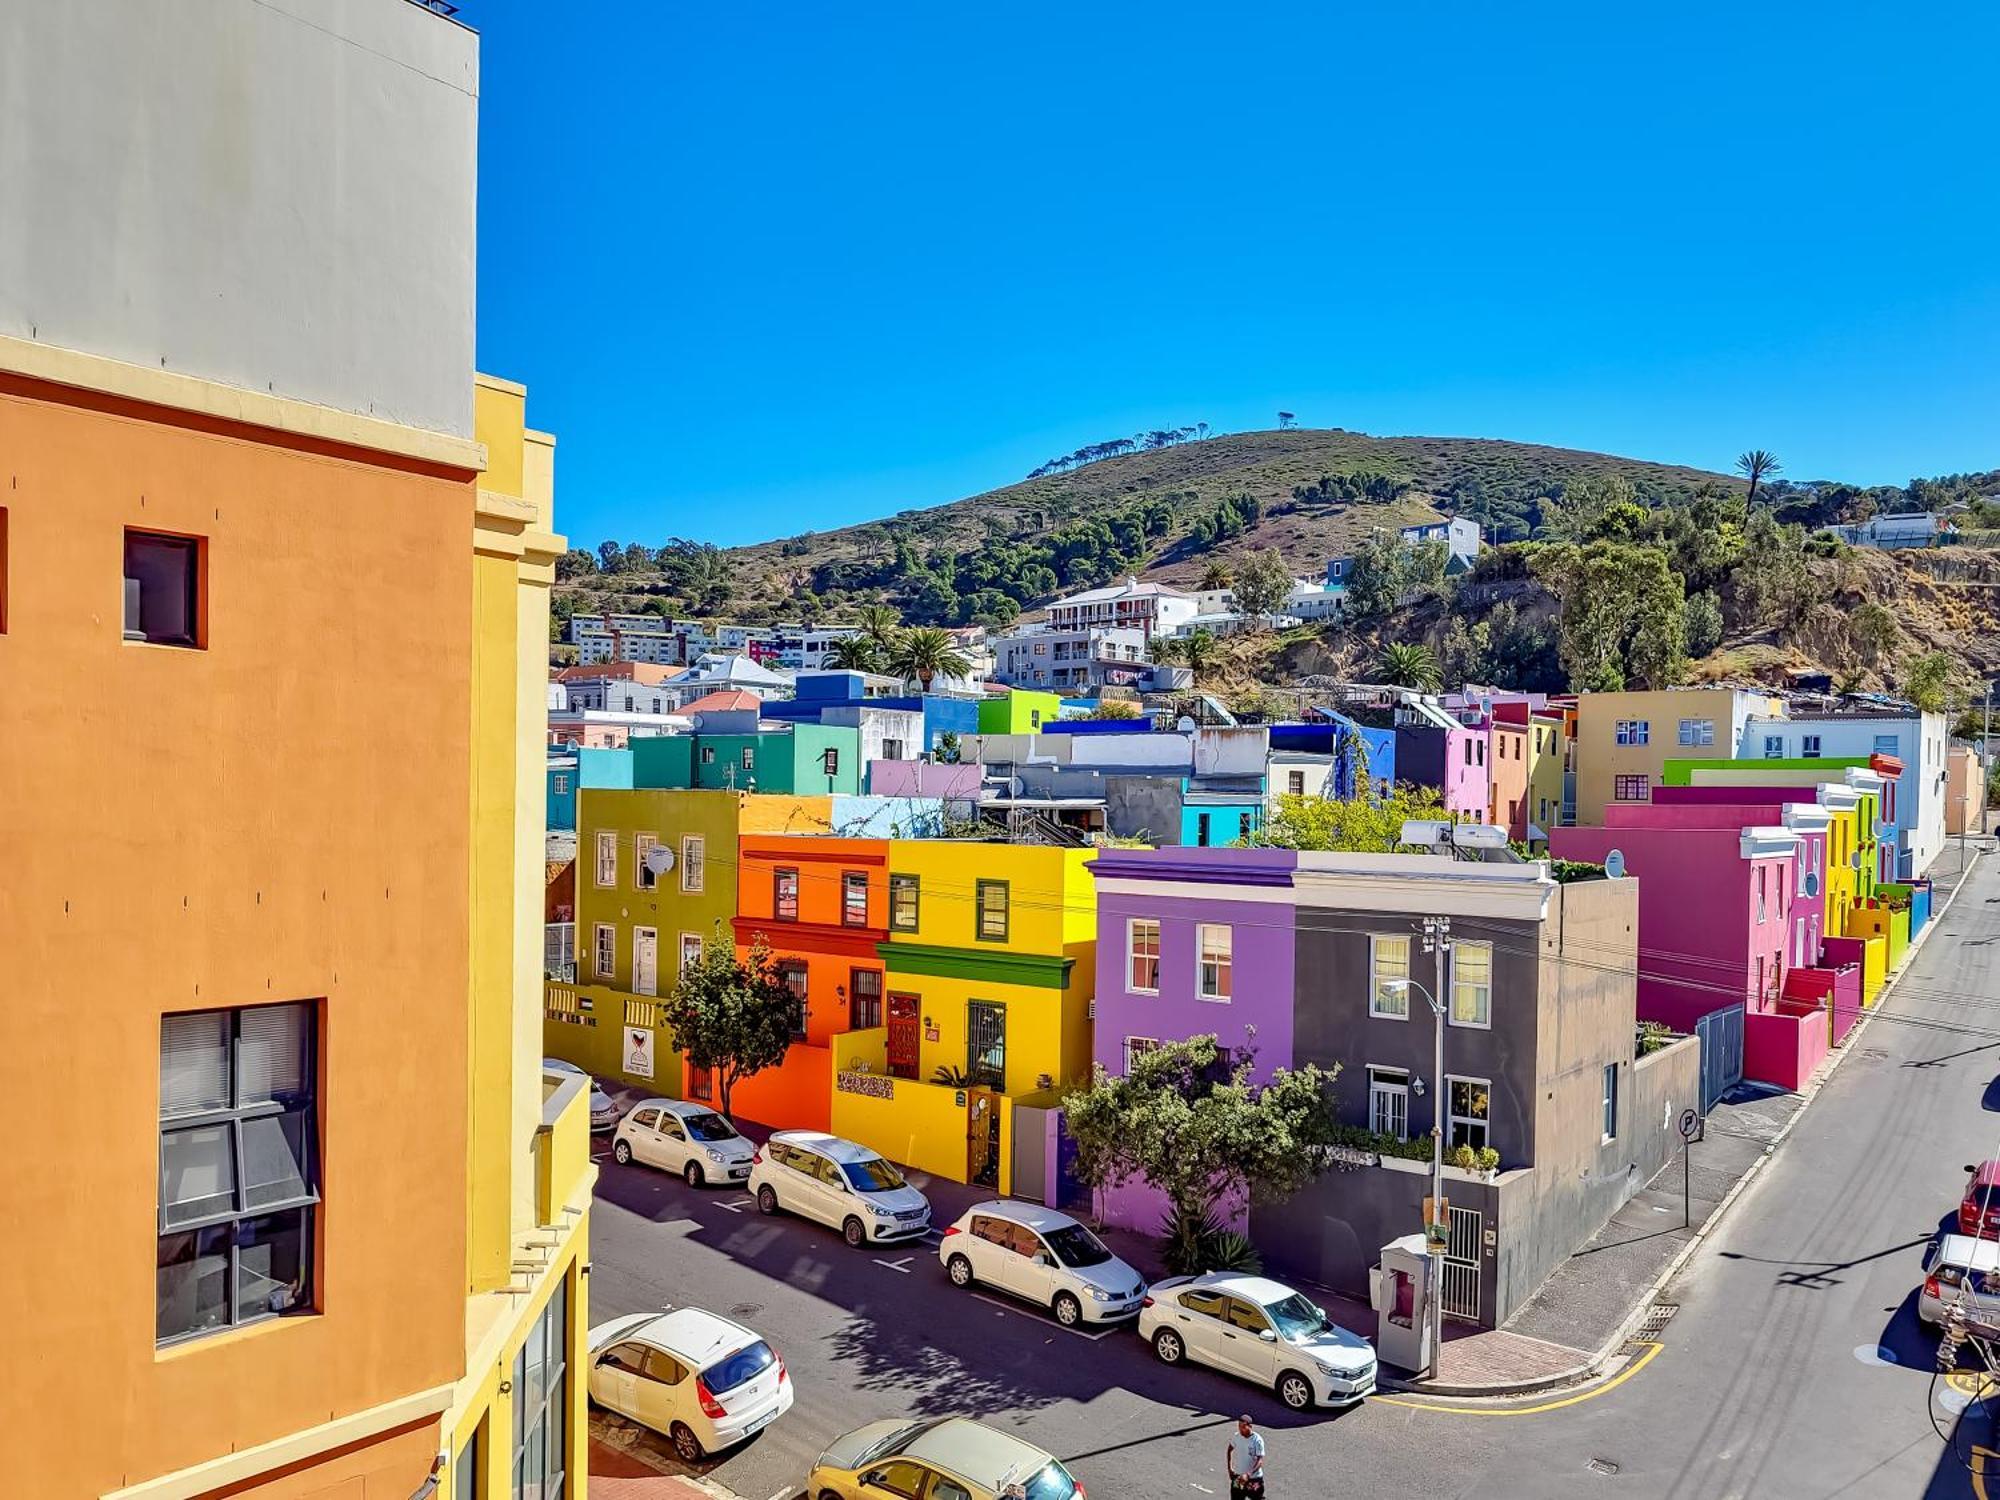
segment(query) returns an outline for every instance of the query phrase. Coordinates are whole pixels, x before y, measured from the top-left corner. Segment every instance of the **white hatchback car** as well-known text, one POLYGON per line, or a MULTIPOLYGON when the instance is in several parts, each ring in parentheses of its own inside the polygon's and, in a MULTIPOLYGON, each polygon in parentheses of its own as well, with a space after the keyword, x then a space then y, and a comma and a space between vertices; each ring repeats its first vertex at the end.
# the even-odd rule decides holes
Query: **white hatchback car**
POLYGON ((642 1101, 621 1120, 613 1139, 613 1157, 622 1165, 634 1160, 681 1175, 692 1188, 709 1182, 742 1183, 749 1178, 755 1150, 754 1144, 739 1133, 729 1121, 700 1102, 653 1098, 642 1101))
POLYGON ((1051 1310, 1062 1325, 1111 1322, 1137 1313, 1147 1287, 1137 1272, 1111 1252, 1090 1229, 1061 1211, 1025 1202, 994 1200, 974 1206, 943 1234, 938 1256, 952 1282, 963 1289, 981 1282, 1051 1310))
POLYGON ((1982 1334, 2000 1324, 2000 1241, 1948 1233, 1927 1250, 1923 1266, 1925 1278, 1919 1292, 1917 1312, 1922 1321, 1936 1326, 1945 1323, 1951 1303, 1961 1305, 1967 1322, 1982 1334))
POLYGON ((761 1211, 769 1215, 783 1209, 839 1229, 850 1247, 922 1237, 930 1228, 930 1205, 922 1193, 908 1185, 897 1168, 874 1151, 851 1141, 822 1132, 791 1130, 774 1132, 753 1158, 749 1184, 761 1211))
POLYGON ((1258 1276, 1212 1273, 1194 1278, 1169 1278, 1153 1286, 1140 1312, 1138 1328, 1164 1363, 1200 1362, 1273 1390, 1286 1407, 1299 1412, 1317 1404, 1335 1406, 1359 1402, 1374 1391, 1377 1371, 1376 1352, 1366 1340, 1331 1323, 1323 1309, 1289 1286, 1258 1276))
POLYGON ((754 1332, 725 1318, 687 1307, 663 1314, 635 1314, 590 1329, 589 1395, 595 1402, 668 1436, 680 1457, 691 1463, 741 1442, 791 1408, 794 1392, 782 1359, 754 1332))

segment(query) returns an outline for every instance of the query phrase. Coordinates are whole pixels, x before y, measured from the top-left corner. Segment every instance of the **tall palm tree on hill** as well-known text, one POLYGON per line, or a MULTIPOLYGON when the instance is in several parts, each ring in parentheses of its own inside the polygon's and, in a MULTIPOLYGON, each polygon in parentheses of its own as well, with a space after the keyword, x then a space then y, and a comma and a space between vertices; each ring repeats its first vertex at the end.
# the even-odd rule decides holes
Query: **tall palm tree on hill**
POLYGON ((836 639, 830 646, 827 655, 831 665, 842 670, 868 672, 876 671, 881 662, 882 648, 870 635, 863 634, 836 639))
POLYGON ((971 663, 957 648, 949 633, 937 627, 921 627, 905 631, 896 636, 889 647, 888 662, 891 671, 905 679, 916 678, 927 693, 935 676, 966 677, 971 671, 971 663))
POLYGON ((864 605, 858 613, 857 622, 865 637, 873 641, 878 648, 887 649, 901 623, 898 613, 891 605, 877 602, 864 605))
POLYGON ((1754 503, 1759 483, 1767 477, 1782 472, 1782 465, 1776 455, 1768 450, 1756 449, 1744 452, 1736 461, 1736 468, 1748 478, 1749 483, 1746 498, 1746 509, 1754 503))

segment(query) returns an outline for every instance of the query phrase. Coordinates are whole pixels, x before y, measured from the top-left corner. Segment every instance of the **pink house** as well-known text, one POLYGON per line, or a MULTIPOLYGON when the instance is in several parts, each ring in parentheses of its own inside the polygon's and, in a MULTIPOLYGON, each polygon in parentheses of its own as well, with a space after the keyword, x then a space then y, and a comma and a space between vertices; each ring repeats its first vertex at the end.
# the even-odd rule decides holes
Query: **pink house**
POLYGON ((1799 962, 1794 910, 1806 885, 1800 873, 1800 834, 1772 816, 1775 806, 1647 803, 1608 806, 1603 827, 1564 827, 1550 830, 1550 852, 1554 857, 1602 863, 1614 849, 1623 854, 1626 871, 1639 882, 1638 1016, 1689 1033, 1707 1013, 1740 1004, 1744 1009, 1745 1077, 1791 1089, 1799 1088, 1828 1047, 1828 1025, 1817 1003, 1787 996, 1787 973, 1799 962))

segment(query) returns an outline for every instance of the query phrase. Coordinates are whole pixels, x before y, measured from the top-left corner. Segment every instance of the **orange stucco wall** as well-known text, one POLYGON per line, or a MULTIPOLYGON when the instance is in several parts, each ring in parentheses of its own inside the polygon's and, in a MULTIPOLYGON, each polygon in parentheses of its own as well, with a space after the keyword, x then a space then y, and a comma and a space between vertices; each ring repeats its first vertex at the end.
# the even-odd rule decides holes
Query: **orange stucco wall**
MULTIPOLYGON (((10 1344, 38 1355, 0 1362, 0 1412, 8 1413, 10 1494, 98 1495, 449 1383, 463 1364, 471 474, 413 468, 10 378, 0 382, 0 507, 7 509, 7 600, 0 669, 10 713, 0 738, 0 954, 6 957, 0 1020, 0 1210, 15 1230, 0 1238, 0 1283, 12 1288, 10 1344), (322 1188, 316 1315, 290 1317, 160 1351, 154 1347, 159 1017, 167 1011, 292 999, 322 1001, 322 1188), (133 524, 208 538, 207 649, 131 645, 122 641, 122 529, 133 524)), ((362 1463, 252 1493, 313 1493, 366 1473, 385 1494, 414 1491, 438 1446, 435 1422, 354 1448, 362 1463)))

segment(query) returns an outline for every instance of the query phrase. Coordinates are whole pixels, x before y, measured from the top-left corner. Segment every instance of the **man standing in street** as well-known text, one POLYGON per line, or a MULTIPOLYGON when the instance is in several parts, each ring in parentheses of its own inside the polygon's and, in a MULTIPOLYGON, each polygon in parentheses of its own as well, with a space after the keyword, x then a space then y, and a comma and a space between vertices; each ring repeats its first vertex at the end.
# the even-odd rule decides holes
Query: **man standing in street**
POLYGON ((1231 1500, 1261 1500, 1265 1493, 1265 1439, 1255 1431, 1251 1417, 1245 1413, 1237 1419, 1236 1431, 1228 1443, 1226 1462, 1230 1483, 1231 1500))

